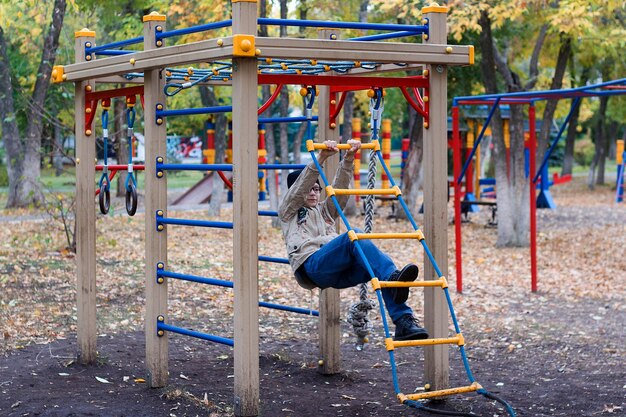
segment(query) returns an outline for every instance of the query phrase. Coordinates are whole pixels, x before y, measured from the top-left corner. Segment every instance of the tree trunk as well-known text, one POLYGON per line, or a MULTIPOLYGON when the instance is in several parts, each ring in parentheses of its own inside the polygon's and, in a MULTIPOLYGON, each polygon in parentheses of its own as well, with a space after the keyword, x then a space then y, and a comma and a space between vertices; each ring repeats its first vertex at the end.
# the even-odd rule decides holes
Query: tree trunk
POLYGON ((8 164, 7 169, 9 176, 9 194, 6 207, 21 207, 33 204, 40 205, 44 200, 39 180, 41 172, 41 150, 42 118, 44 110, 44 104, 50 83, 50 78, 56 55, 66 7, 66 0, 55 0, 51 21, 44 41, 42 54, 32 95, 30 99, 32 106, 29 113, 28 122, 23 141, 19 134, 12 95, 10 64, 6 53, 7 45, 2 28, 0 28, 0 88, 6 95, 2 101, 9 101, 0 105, 0 115, 2 119, 4 144, 7 150, 8 164))
MULTIPOLYGON (((565 175, 572 174, 574 162, 574 154, 575 142, 578 131, 578 122, 580 114, 580 102, 572 114, 568 128, 565 146, 563 164, 561 175, 565 175)), ((586 85, 589 75, 589 68, 584 68, 578 82, 578 86, 582 86, 586 85)), ((570 54, 570 73, 573 74, 575 73, 573 54, 570 54)))
MULTIPOLYGON (((417 203, 417 199, 423 179, 422 175, 423 145, 423 117, 410 106, 407 106, 409 118, 409 137, 410 141, 409 150, 403 175, 403 197, 414 219, 419 212, 419 207, 417 203)), ((403 210, 398 210, 397 214, 399 218, 408 218, 403 210)))
POLYGON ((63 138, 61 122, 58 118, 54 118, 53 123, 54 134, 53 155, 53 165, 55 169, 55 176, 60 176, 63 171, 63 138))
MULTIPOLYGON (((214 163, 218 164, 223 163, 228 140, 227 133, 228 120, 224 113, 215 113, 215 159, 214 163)), ((224 182, 215 171, 212 175, 212 192, 209 204, 209 214, 215 216, 220 215, 222 202, 224 194, 224 182)), ((201 85, 200 92, 202 106, 209 107, 219 106, 219 102, 213 89, 205 85, 201 85)))
MULTIPOLYGON (((545 154, 549 146, 550 138, 550 134, 552 123, 556 109, 559 100, 548 100, 544 110, 542 126, 537 139, 537 150, 536 154, 538 163, 542 162, 545 154)), ((550 89, 553 90, 561 89, 563 84, 563 79, 569 58, 571 54, 571 38, 561 35, 561 42, 554 74, 551 84, 550 89)))
MULTIPOLYGON (((495 246, 528 246, 529 210, 528 200, 529 196, 528 189, 529 185, 524 168, 524 122, 523 108, 519 106, 511 106, 511 114, 510 129, 511 133, 510 154, 510 171, 507 173, 506 152, 502 123, 499 108, 495 114, 491 126, 493 135, 494 147, 495 172, 497 188, 498 225, 498 238, 495 246)), ((491 22, 487 11, 483 11, 479 20, 482 30, 480 37, 480 44, 483 57, 481 64, 481 73, 487 94, 497 93, 496 78, 493 69, 497 68, 504 79, 509 92, 521 91, 523 89, 519 76, 508 65, 504 57, 500 55, 495 45, 491 29, 491 22)), ((530 65, 531 85, 536 74, 539 52, 545 38, 545 32, 542 28, 536 43, 530 65)))
POLYGON ((605 171, 606 159, 608 152, 609 142, 606 121, 606 113, 608 105, 608 97, 603 95, 600 99, 600 107, 598 111, 599 116, 598 118, 596 136, 595 149, 597 157, 597 172, 595 184, 602 185, 605 183, 605 171))

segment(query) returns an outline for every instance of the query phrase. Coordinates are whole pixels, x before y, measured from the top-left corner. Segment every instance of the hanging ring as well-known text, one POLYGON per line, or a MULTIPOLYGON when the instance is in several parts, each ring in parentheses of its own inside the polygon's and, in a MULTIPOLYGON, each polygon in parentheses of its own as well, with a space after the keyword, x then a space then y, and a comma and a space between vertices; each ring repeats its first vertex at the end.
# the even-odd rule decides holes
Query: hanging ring
POLYGON ((126 190, 125 200, 126 210, 129 216, 133 216, 136 212, 138 199, 137 193, 137 189, 133 183, 129 183, 126 190))
POLYGON ((98 198, 99 200, 99 206, 101 214, 106 214, 109 212, 110 204, 110 188, 108 182, 103 181, 100 185, 100 190, 98 198))

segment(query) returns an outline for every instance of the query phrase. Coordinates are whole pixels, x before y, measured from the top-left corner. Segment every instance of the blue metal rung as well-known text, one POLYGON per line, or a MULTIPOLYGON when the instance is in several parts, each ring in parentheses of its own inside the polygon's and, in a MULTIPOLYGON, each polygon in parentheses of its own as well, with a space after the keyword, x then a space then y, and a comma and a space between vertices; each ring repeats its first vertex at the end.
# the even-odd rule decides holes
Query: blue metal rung
POLYGON ((159 170, 164 171, 170 170, 175 171, 175 170, 180 171, 232 171, 234 167, 230 164, 171 164, 157 163, 156 168, 158 173, 159 170))
POLYGON ((310 119, 304 116, 300 116, 298 117, 283 117, 263 118, 259 118, 257 123, 293 123, 311 121, 317 121, 319 116, 314 116, 310 119))
POLYGON ((421 33, 428 33, 428 26, 424 25, 383 24, 354 22, 336 22, 328 21, 306 20, 285 19, 263 18, 257 18, 258 25, 284 26, 305 27, 319 27, 326 28, 349 29, 371 30, 392 31, 402 30, 421 33))
POLYGON ((157 330, 167 331, 184 335, 201 339, 218 343, 230 346, 234 346, 234 341, 231 339, 213 335, 192 330, 171 325, 161 322, 157 321, 157 330))
POLYGON ((259 211, 258 214, 259 216, 276 217, 278 216, 278 212, 274 211, 259 211))
POLYGON ((289 263, 288 259, 284 258, 280 258, 264 256, 259 256, 258 259, 259 261, 266 262, 274 263, 289 264, 289 263))
POLYGON ((164 277, 182 280, 210 285, 225 287, 229 288, 233 288, 233 283, 230 281, 209 278, 193 275, 177 273, 157 268, 157 277, 164 277))
MULTIPOLYGON (((131 45, 141 43, 144 41, 144 37, 137 37, 131 39, 120 41, 102 45, 92 47, 84 49, 86 54, 91 54, 110 49, 113 49, 131 45)), ((138 51, 133 51, 136 52, 138 51)))
POLYGON ((192 108, 188 109, 168 110, 156 110, 156 118, 172 116, 191 115, 206 114, 223 113, 232 112, 232 106, 216 106, 212 107, 192 108))
POLYGON ((209 221, 172 218, 161 217, 157 216, 157 226, 167 224, 174 225, 189 226, 202 227, 215 228, 232 229, 234 224, 231 222, 209 221))
POLYGON ((315 310, 306 309, 302 308, 287 306, 276 304, 264 302, 259 302, 259 306, 261 307, 279 310, 302 314, 315 316, 319 316, 319 312, 315 310))
POLYGON ((232 26, 232 20, 225 20, 225 21, 210 23, 182 29, 174 30, 163 32, 156 32, 156 40, 159 40, 171 37, 194 33, 216 29, 228 27, 232 26))

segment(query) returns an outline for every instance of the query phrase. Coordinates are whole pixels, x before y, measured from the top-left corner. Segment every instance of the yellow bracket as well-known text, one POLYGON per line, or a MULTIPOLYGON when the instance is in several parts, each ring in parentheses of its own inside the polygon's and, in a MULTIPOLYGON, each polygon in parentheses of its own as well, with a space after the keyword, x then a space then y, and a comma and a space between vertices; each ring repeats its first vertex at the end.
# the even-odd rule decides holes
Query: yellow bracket
POLYGON ((64 73, 64 67, 59 65, 55 66, 54 65, 51 76, 54 83, 59 83, 64 81, 67 77, 64 73))
POLYGON ((245 35, 237 34, 233 36, 233 56, 238 57, 253 57, 256 55, 255 42, 255 35, 245 35))
POLYGON ((458 346, 463 346, 465 345, 465 341, 463 335, 460 333, 457 334, 458 342, 458 346))
POLYGON ((332 185, 328 185, 330 186, 325 187, 325 191, 327 196, 332 196, 336 195, 336 192, 332 185))
POLYGON ((475 61, 474 56, 474 47, 473 45, 469 45, 469 65, 474 65, 475 61))
POLYGON ((402 195, 402 193, 400 189, 397 185, 396 185, 391 188, 391 189, 395 191, 395 195, 396 197, 402 195))
POLYGON ((385 344, 387 351, 391 351, 394 350, 394 342, 392 338, 385 338, 385 344))
POLYGON ((358 238, 357 233, 353 230, 351 230, 347 232, 347 234, 351 241, 352 242, 356 240, 358 240, 358 238))
POLYGON ((397 396, 398 399, 400 403, 404 403, 408 399, 406 395, 402 393, 398 393, 397 396))
POLYGON ((418 240, 421 241, 425 239, 425 237, 422 231, 422 230, 417 229, 414 233, 415 233, 418 240))
POLYGON ((381 288, 380 282, 378 278, 374 277, 375 278, 372 278, 370 282, 371 282, 372 286, 375 291, 378 290, 382 289, 381 288))
POLYGON ((310 152, 315 150, 315 146, 313 140, 309 140, 311 139, 307 140, 306 141, 306 145, 307 151, 309 151, 310 152))
POLYGON ((442 283, 441 288, 442 286, 442 289, 448 288, 448 283, 446 278, 444 277, 446 276, 441 276, 440 279, 442 283))
MULTIPOLYGON (((380 144, 378 140, 374 140, 370 142, 371 146, 372 144, 373 146, 372 150, 376 151, 380 151, 381 149, 380 144)), ((363 148, 363 145, 362 146, 363 148)))

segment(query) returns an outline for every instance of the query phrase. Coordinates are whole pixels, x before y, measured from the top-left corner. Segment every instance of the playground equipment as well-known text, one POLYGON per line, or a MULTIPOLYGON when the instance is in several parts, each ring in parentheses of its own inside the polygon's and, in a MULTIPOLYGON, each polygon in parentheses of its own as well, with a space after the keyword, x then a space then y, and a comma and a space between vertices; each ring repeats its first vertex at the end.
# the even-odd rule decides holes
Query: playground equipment
MULTIPOLYGON (((297 121, 311 123, 317 117, 287 118, 258 118, 257 92, 258 83, 304 85, 319 88, 318 106, 320 138, 336 140, 338 136, 335 119, 342 106, 331 86, 377 88, 397 87, 414 89, 416 105, 424 117, 425 198, 431 203, 425 209, 425 234, 413 223, 414 231, 406 234, 351 234, 354 244, 365 238, 411 238, 420 240, 425 252, 424 282, 405 284, 425 287, 425 325, 435 337, 419 344, 425 347, 425 378, 433 390, 420 394, 405 394, 400 391, 393 365, 394 389, 401 402, 414 407, 424 407, 417 400, 473 391, 494 398, 476 383, 467 365, 463 340, 451 304, 445 278, 447 266, 446 207, 446 116, 446 66, 473 64, 473 47, 445 45, 447 8, 434 5, 423 9, 424 26, 257 19, 256 1, 233 1, 232 20, 185 29, 165 31, 165 16, 155 13, 144 16, 144 37, 95 47, 95 33, 85 29, 76 33, 76 64, 53 69, 54 82, 73 81, 76 87, 75 103, 77 152, 77 251, 78 341, 80 362, 86 363, 96 360, 95 213, 92 208, 95 185, 94 146, 89 140, 91 124, 85 109, 97 82, 142 82, 144 87, 131 87, 144 96, 146 149, 145 234, 146 317, 145 321, 146 359, 150 387, 165 386, 168 376, 168 333, 180 333, 234 347, 234 407, 236 415, 258 415, 259 409, 258 261, 285 263, 284 259, 258 256, 258 215, 276 215, 257 210, 258 171, 265 169, 294 169, 302 166, 258 164, 258 124, 297 121), (166 160, 166 121, 168 117, 232 111, 234 144, 231 164, 168 164, 166 160), (232 228, 234 233, 234 282, 182 274, 168 270, 167 229, 175 225, 232 228), (171 218, 167 213, 167 174, 169 170, 233 171, 233 222, 214 222, 171 218), (234 340, 173 326, 167 313, 167 283, 170 278, 234 288, 234 340), (201 82, 232 84, 232 106, 177 110, 167 110, 166 97, 201 82), (323 27, 318 39, 256 38, 257 24, 323 27), (466 387, 448 389, 448 344, 458 344, 471 384, 466 387), (167 47, 164 42, 168 37, 232 26, 232 36, 167 47), (393 31, 387 34, 367 36, 346 41, 339 40, 335 28, 393 31), (372 77, 374 73, 423 67, 422 75, 414 77, 372 77), (171 71, 167 68, 208 61, 216 65, 211 71, 171 71), (407 35, 423 35, 423 44, 375 42, 407 35), (123 51, 113 49, 140 42, 144 44, 144 51, 123 51), (456 336, 448 339, 448 311, 454 323, 456 336), (97 55, 112 56, 105 59, 95 59, 97 55), (423 100, 417 89, 423 89, 423 100)), ((330 289, 322 291, 320 303, 320 371, 325 373, 339 372, 339 291, 330 289)), ((402 204, 400 190, 385 167, 391 185, 389 189, 367 190, 337 190, 327 187, 326 192, 332 198, 339 193, 395 195, 402 204)), ((418 344, 392 341, 383 317, 387 347, 392 361, 394 349, 418 344)), ((337 162, 328 160, 323 172, 323 180, 337 168, 337 162)), ((105 91, 103 97, 124 95, 131 90, 118 89, 105 91)), ((372 279, 380 302, 380 289, 387 285, 372 279)), ((281 306, 295 312, 313 313, 308 310, 281 306)), ((311 148, 313 161, 321 168, 311 148)), ((385 165, 376 142, 378 157, 385 165)))
POLYGON ((624 189, 624 172, 626 169, 626 155, 624 143, 624 140, 617 140, 616 147, 616 160, 617 168, 616 191, 616 202, 619 203, 623 201, 624 189))
POLYGON ((528 105, 529 138, 527 176, 529 180, 530 204, 530 249, 531 271, 531 292, 537 292, 537 274, 536 209, 538 205, 538 200, 550 201, 551 197, 546 195, 547 189, 542 186, 538 197, 536 190, 540 181, 547 181, 547 166, 549 158, 562 136, 576 107, 584 97, 607 96, 626 94, 626 89, 622 88, 626 83, 626 78, 570 89, 494 94, 477 96, 457 97, 453 98, 452 118, 453 116, 454 179, 455 235, 457 292, 462 292, 462 254, 461 231, 461 184, 474 154, 481 141, 497 107, 504 104, 515 105, 528 105), (550 100, 568 98, 572 99, 570 110, 537 170, 536 167, 535 154, 536 144, 536 126, 535 103, 542 100, 550 100), (491 106, 488 116, 471 151, 463 164, 460 150, 461 148, 459 129, 459 105, 478 105, 486 104, 491 106))

